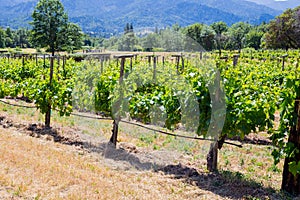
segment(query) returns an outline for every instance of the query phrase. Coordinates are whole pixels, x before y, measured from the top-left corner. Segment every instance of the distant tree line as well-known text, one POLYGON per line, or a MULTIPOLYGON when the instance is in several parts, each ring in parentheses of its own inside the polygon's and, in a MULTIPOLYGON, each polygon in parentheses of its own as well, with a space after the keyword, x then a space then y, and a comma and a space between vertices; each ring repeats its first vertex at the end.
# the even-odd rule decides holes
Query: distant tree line
MULTIPOLYGON (((6 28, 1 28, 0 26, 0 48, 35 48, 39 49, 39 45, 34 45, 33 38, 34 37, 31 29, 19 28, 21 29, 14 30, 8 27, 6 28)), ((61 49, 62 50, 70 51, 75 50, 82 49, 83 47, 92 48, 101 46, 102 42, 105 38, 98 37, 92 34, 82 34, 81 31, 80 27, 72 23, 69 23, 69 30, 75 35, 71 36, 70 36, 72 43, 71 42, 72 46, 68 45, 61 49)))
POLYGON ((265 49, 295 49, 300 48, 300 7, 287 10, 269 23, 263 23, 260 25, 253 25, 243 22, 239 22, 229 26, 224 22, 220 21, 209 25, 197 23, 186 27, 181 27, 177 24, 160 30, 156 28, 153 32, 140 37, 138 32, 134 33, 132 24, 127 24, 123 35, 119 36, 115 36, 104 40, 101 44, 104 48, 125 51, 167 51, 190 50, 197 50, 201 49, 206 51, 217 50, 221 53, 221 49, 228 50, 240 50, 244 48, 265 49), (131 31, 126 30, 129 26, 131 31))
POLYGON ((23 48, 27 48, 32 47, 32 46, 29 40, 30 31, 27 29, 22 28, 17 30, 12 30, 9 28, 4 29, 0 27, 0 48, 14 48, 18 47, 23 48))
MULTIPOLYGON (((221 53, 221 49, 228 50, 239 50, 245 48, 249 48, 260 49, 264 48, 269 49, 295 49, 300 48, 300 6, 294 9, 288 9, 269 23, 264 23, 260 25, 253 25, 243 22, 239 22, 229 26, 224 22, 220 21, 209 25, 197 23, 186 27, 182 27, 177 24, 163 29, 156 28, 150 33, 143 33, 135 32, 133 25, 128 22, 124 28, 124 34, 107 38, 95 37, 95 34, 80 34, 81 28, 72 23, 66 23, 68 35, 62 33, 64 43, 67 35, 69 42, 64 47, 56 46, 60 50, 72 51, 83 48, 102 48, 123 51, 178 51, 187 50, 191 51, 206 50, 206 51, 217 50, 221 53)), ((37 40, 38 36, 34 30, 24 29, 12 30, 9 28, 0 28, 0 48, 26 48, 30 47, 35 48, 46 45, 39 45, 44 39, 37 40)), ((40 23, 40 19, 36 20, 40 23)))
POLYGON ((247 47, 257 49, 264 48, 265 43, 264 41, 264 37, 267 31, 268 24, 262 24, 258 26, 251 25, 247 23, 241 22, 229 26, 224 22, 218 22, 208 25, 198 23, 185 27, 181 27, 177 24, 154 32, 141 37, 137 36, 134 31, 128 32, 124 32, 124 34, 118 37, 114 37, 104 40, 103 45, 104 48, 124 51, 174 51, 187 50, 196 51, 201 49, 209 51, 217 49, 219 50, 223 49, 232 50, 245 48, 247 47))

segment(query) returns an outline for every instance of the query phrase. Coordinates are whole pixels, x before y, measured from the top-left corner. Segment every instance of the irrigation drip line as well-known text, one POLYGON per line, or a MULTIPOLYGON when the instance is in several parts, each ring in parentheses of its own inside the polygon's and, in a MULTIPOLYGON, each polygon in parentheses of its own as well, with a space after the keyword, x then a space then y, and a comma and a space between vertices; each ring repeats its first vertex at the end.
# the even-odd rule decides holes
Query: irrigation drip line
POLYGON ((35 106, 29 106, 14 104, 12 104, 8 102, 1 100, 0 101, 1 102, 8 105, 16 107, 27 108, 38 108, 35 106))
MULTIPOLYGON (((167 132, 155 129, 139 124, 135 123, 122 120, 121 121, 121 122, 132 125, 136 126, 149 130, 156 132, 160 132, 159 133, 171 136, 176 137, 188 139, 198 140, 205 141, 213 141, 211 142, 217 141, 213 139, 203 138, 188 136, 180 135, 167 132)), ((237 144, 229 142, 224 141, 226 142, 223 143, 234 146, 241 148, 244 146, 237 144)))
MULTIPOLYGON (((138 124, 136 123, 123 120, 120 120, 120 122, 131 125, 141 127, 141 128, 156 132, 166 135, 167 135, 180 138, 196 140, 203 141, 208 141, 215 142, 215 140, 213 139, 204 138, 188 136, 171 133, 165 131, 159 130, 145 126, 145 125, 138 124)), ((84 115, 80 114, 72 113, 70 115, 74 116, 79 117, 90 119, 101 120, 112 120, 112 118, 104 117, 97 117, 84 115)), ((0 101, 1 102, 8 105, 16 107, 29 108, 36 108, 36 106, 26 106, 22 105, 14 104, 1 100, 0 101)), ((242 145, 229 142, 225 141, 224 144, 226 144, 241 148, 243 147, 242 145)), ((58 111, 60 110, 55 110, 58 111)))
MULTIPOLYGON (((131 125, 136 126, 152 131, 157 132, 162 134, 171 136, 176 137, 188 139, 197 140, 206 141, 210 141, 214 142, 215 140, 213 139, 203 138, 188 136, 180 135, 172 133, 167 132, 165 131, 159 130, 145 126, 145 125, 138 124, 136 123, 123 120, 120 120, 120 122, 131 125)), ((112 120, 112 118, 98 117, 89 116, 78 114, 71 113, 72 116, 74 116, 86 118, 98 120, 112 120)), ((225 141, 224 143, 230 145, 235 146, 241 148, 244 146, 237 144, 225 141)))
MULTIPOLYGON (((105 117, 98 117, 88 116, 80 114, 71 113, 70 115, 79 117, 91 119, 100 120, 113 120, 111 118, 105 117)), ((59 113, 59 110, 55 110, 58 111, 59 113)))

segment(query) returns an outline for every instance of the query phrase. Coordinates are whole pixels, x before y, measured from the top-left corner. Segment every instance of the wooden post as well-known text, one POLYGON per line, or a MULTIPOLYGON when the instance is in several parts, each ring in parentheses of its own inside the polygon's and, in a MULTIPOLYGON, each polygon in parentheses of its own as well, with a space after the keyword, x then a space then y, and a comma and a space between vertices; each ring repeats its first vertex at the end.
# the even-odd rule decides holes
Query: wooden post
MULTIPOLYGON (((50 128, 51 116, 51 97, 49 97, 48 101, 47 110, 45 116, 45 126, 46 128, 50 128)), ((52 86, 53 74, 53 70, 54 60, 52 59, 54 59, 51 55, 50 60, 50 74, 49 79, 50 91, 52 90, 52 86)))
POLYGON ((119 80, 119 84, 121 84, 123 81, 124 72, 125 68, 125 59, 127 58, 123 57, 122 56, 121 61, 120 76, 119 80))
POLYGON ((226 63, 228 60, 228 56, 224 56, 219 58, 222 60, 225 60, 226 63))
POLYGON ((237 66, 239 57, 239 54, 237 54, 233 56, 233 65, 234 67, 237 66))
POLYGON ((176 65, 177 74, 179 74, 179 58, 177 57, 175 57, 175 61, 176 65))
MULTIPOLYGON (((173 56, 176 60, 176 64, 177 74, 180 74, 179 65, 180 67, 180 59, 182 59, 182 55, 172 55, 172 58, 173 56)), ((182 62, 183 64, 185 63, 183 62, 182 62)))
POLYGON ((100 68, 101 74, 103 74, 104 68, 103 70, 104 66, 104 59, 102 58, 100 58, 100 64, 101 62, 100 66, 101 70, 100 68))
POLYGON ((285 69, 285 58, 289 55, 286 54, 282 56, 282 71, 286 70, 285 69))
POLYGON ((298 79, 298 74, 299 62, 299 58, 298 56, 295 68, 295 71, 296 79, 298 79))
POLYGON ((57 72, 58 80, 60 80, 60 75, 61 77, 60 70, 60 56, 57 56, 57 72))
POLYGON ((148 63, 150 67, 151 65, 151 57, 153 56, 147 56, 148 58, 148 63))
POLYGON ((63 56, 63 68, 65 68, 66 60, 66 56, 63 56))
POLYGON ((154 56, 153 59, 153 79, 155 83, 156 81, 156 69, 157 65, 156 67, 157 63, 157 56, 154 56))
POLYGON ((66 75, 65 66, 65 61, 66 63, 65 59, 66 61, 66 56, 63 56, 62 60, 63 59, 62 69, 63 67, 63 75, 64 81, 66 79, 66 75))
POLYGON ((135 62, 136 64, 137 60, 138 54, 136 54, 134 56, 135 62))
POLYGON ((180 58, 181 58, 182 65, 181 69, 181 73, 183 73, 184 69, 185 65, 184 67, 185 63, 184 65, 184 58, 182 54, 180 58))
POLYGON ((45 57, 46 55, 44 53, 43 57, 43 61, 44 69, 46 66, 45 61, 45 57))
POLYGON ((22 56, 22 64, 23 68, 25 64, 25 59, 23 54, 22 56))
MULTIPOLYGON (((114 118, 113 124, 112 135, 110 139, 110 141, 116 148, 118 132, 119 123, 121 119, 121 117, 119 116, 113 116, 114 118)), ((132 55, 122 55, 120 56, 115 56, 115 58, 119 59, 120 57, 121 61, 120 72, 119 84, 121 85, 123 82, 124 73, 125 69, 125 62, 126 58, 131 58, 134 56, 132 55)), ((119 92, 121 92, 120 97, 120 103, 122 100, 122 91, 119 92)), ((120 110, 120 105, 116 105, 118 110, 119 108, 120 110)))

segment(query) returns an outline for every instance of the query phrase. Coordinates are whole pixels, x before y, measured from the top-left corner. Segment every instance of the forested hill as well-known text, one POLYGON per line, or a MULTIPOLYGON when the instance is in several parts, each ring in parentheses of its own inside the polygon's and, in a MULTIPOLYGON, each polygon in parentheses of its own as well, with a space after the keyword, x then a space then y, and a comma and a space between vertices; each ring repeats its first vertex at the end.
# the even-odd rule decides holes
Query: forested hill
MULTIPOLYGON (((102 0, 61 0, 71 20, 79 24, 85 32, 91 32, 114 33, 121 32, 126 23, 132 23, 135 29, 150 27, 157 27, 162 28, 177 23, 182 26, 184 26, 198 22, 209 24, 218 21, 224 21, 229 25, 239 21, 243 21, 257 24, 274 18, 280 12, 265 6, 254 4, 256 3, 240 0, 163 0, 159 1, 151 0, 112 0, 108 1, 102 0)), ((0 26, 5 27, 9 26, 13 28, 26 27, 31 19, 30 16, 38 0, 1 0, 0 11, 0 26)))

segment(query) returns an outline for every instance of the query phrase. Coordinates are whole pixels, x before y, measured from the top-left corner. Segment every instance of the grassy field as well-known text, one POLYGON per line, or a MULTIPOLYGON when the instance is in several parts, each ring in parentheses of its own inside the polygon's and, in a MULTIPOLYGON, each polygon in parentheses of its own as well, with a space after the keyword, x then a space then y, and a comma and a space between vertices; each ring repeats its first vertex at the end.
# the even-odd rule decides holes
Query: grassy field
MULTIPOLYGON (((219 155, 219 173, 208 173, 206 169, 206 155, 209 146, 208 142, 185 140, 164 135, 121 123, 118 149, 113 149, 107 143, 111 133, 111 121, 107 120, 100 121, 75 117, 60 117, 53 113, 53 130, 44 130, 42 126, 43 116, 34 109, 27 109, 14 107, 0 103, 0 199, 292 199, 286 195, 279 192, 281 181, 282 163, 278 166, 273 166, 273 161, 271 156, 272 146, 264 145, 244 144, 242 149, 225 144, 219 155)), ((263 132, 259 138, 268 137, 263 132)), ((257 136, 253 135, 250 141, 254 141, 257 136)))

